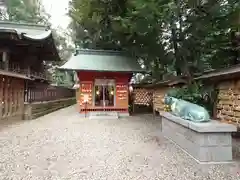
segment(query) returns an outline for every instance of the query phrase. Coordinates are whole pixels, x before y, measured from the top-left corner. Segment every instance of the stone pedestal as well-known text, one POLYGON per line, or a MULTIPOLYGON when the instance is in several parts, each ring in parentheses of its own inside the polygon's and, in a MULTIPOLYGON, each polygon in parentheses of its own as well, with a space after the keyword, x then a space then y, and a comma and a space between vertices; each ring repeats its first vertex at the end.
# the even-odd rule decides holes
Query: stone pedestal
POLYGON ((89 115, 89 119, 118 119, 119 117, 117 112, 101 111, 98 111, 94 112, 90 112, 89 115))
POLYGON ((231 133, 237 130, 234 125, 222 123, 218 121, 212 120, 210 122, 198 123, 191 122, 175 116, 169 113, 165 112, 161 112, 162 122, 162 132, 165 137, 171 140, 181 147, 184 150, 197 160, 201 162, 224 162, 232 160, 232 138, 231 133))
POLYGON ((128 112, 124 112, 110 111, 95 111, 93 112, 88 112, 86 115, 83 113, 80 114, 80 117, 85 117, 85 116, 90 119, 114 119, 125 118, 130 116, 128 112))

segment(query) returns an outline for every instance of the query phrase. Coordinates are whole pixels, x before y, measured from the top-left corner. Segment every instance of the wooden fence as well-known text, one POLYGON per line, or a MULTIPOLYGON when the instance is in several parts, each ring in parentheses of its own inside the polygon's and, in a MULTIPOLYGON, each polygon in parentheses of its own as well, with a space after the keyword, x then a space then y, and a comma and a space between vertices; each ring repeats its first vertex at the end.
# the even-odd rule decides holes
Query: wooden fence
POLYGON ((0 75, 0 119, 5 118, 11 117, 12 116, 16 116, 20 115, 23 109, 24 103, 23 99, 24 93, 24 80, 7 76, 4 76, 0 75))
POLYGON ((28 88, 27 92, 26 90, 24 101, 27 102, 31 103, 32 102, 39 102, 46 101, 59 100, 59 99, 75 97, 75 91, 76 90, 63 87, 51 86, 47 86, 32 88, 28 88))

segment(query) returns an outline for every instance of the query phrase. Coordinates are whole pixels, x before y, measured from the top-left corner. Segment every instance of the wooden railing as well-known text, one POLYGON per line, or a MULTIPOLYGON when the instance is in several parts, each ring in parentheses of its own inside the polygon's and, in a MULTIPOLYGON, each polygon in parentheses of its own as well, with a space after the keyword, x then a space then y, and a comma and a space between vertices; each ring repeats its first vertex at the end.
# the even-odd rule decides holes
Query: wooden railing
POLYGON ((48 78, 45 72, 44 71, 42 72, 38 72, 31 70, 33 69, 27 68, 22 68, 19 64, 19 63, 10 62, 8 65, 8 69, 5 64, 5 63, 0 61, 0 69, 3 70, 7 71, 21 74, 25 75, 29 77, 36 77, 44 79, 48 79, 48 78))
POLYGON ((30 102, 28 103, 35 102, 50 101, 57 100, 65 98, 70 98, 75 97, 75 91, 76 90, 63 87, 51 86, 46 86, 48 87, 40 88, 30 88, 26 90, 25 95, 25 102, 30 102))

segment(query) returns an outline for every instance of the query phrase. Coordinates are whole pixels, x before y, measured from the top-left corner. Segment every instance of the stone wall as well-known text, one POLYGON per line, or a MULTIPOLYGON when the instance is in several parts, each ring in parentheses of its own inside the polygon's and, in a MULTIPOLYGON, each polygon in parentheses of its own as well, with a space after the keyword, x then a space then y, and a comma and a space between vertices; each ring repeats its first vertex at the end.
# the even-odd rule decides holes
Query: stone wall
POLYGON ((70 98, 57 100, 44 102, 30 103, 25 104, 24 111, 23 119, 26 120, 34 119, 38 117, 42 116, 55 111, 62 108, 70 106, 76 103, 76 98, 74 97, 75 98, 70 98))
POLYGON ((239 126, 240 122, 240 80, 234 81, 235 80, 230 80, 228 81, 222 82, 218 84, 218 91, 219 89, 217 108, 217 118, 221 120, 228 121, 229 121, 239 126))

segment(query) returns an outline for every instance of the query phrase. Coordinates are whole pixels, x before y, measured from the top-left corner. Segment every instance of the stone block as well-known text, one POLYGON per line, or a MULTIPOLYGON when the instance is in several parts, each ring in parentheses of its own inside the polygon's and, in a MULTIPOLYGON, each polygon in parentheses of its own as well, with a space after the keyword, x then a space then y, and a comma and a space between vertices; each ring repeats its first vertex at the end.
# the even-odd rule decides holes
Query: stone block
POLYGON ((173 132, 175 132, 176 126, 174 125, 175 124, 169 121, 167 121, 163 119, 163 120, 162 124, 163 122, 166 128, 167 128, 173 132))
POLYGON ((198 159, 198 151, 199 147, 193 142, 188 140, 187 140, 183 141, 183 142, 181 147, 185 147, 183 149, 187 152, 192 156, 197 159, 198 159))
POLYGON ((129 117, 130 116, 128 112, 119 112, 118 114, 120 118, 129 117))
POLYGON ((186 127, 188 127, 188 122, 190 122, 182 119, 183 118, 177 117, 175 116, 170 113, 166 112, 160 112, 160 114, 162 117, 167 119, 175 123, 180 124, 186 127))
POLYGON ((185 138, 190 141, 196 143, 196 142, 198 139, 198 134, 200 134, 190 129, 187 129, 187 130, 184 135, 185 135, 185 138))
POLYGON ((222 123, 218 121, 214 120, 209 121, 211 122, 200 123, 190 122, 189 120, 189 128, 193 130, 199 132, 203 132, 201 133, 206 132, 204 133, 211 132, 235 132, 236 130, 236 126, 235 126, 231 124, 222 123))
POLYGON ((232 159, 232 146, 217 146, 213 147, 203 147, 199 148, 198 156, 198 160, 202 162, 220 162, 231 161, 232 159))
POLYGON ((179 128, 179 125, 175 123, 176 128, 178 132, 179 132, 185 136, 187 136, 189 133, 189 129, 187 128, 179 128))
POLYGON ((172 131, 173 132, 167 122, 163 119, 162 122, 162 132, 165 134, 167 134, 171 132, 172 131))
POLYGON ((162 117, 162 134, 166 137, 170 139, 178 145, 192 156, 201 162, 213 162, 232 161, 232 141, 231 132, 236 131, 236 127, 230 124, 221 123, 217 121, 213 121, 206 123, 195 123, 187 121, 175 116, 161 113, 162 117), (180 121, 184 121, 184 123, 177 123, 180 121), (177 118, 174 120, 170 118, 177 118))
POLYGON ((34 119, 36 118, 47 114, 62 108, 75 104, 75 98, 69 98, 65 99, 61 99, 53 101, 40 102, 32 103, 25 104, 23 118, 25 120, 34 119))
POLYGON ((89 113, 89 119, 118 119, 119 117, 117 112, 104 112, 98 111, 100 112, 93 112, 89 113))
POLYGON ((231 146, 232 142, 231 133, 196 133, 195 138, 195 143, 200 146, 209 146, 207 147, 216 146, 231 146))

